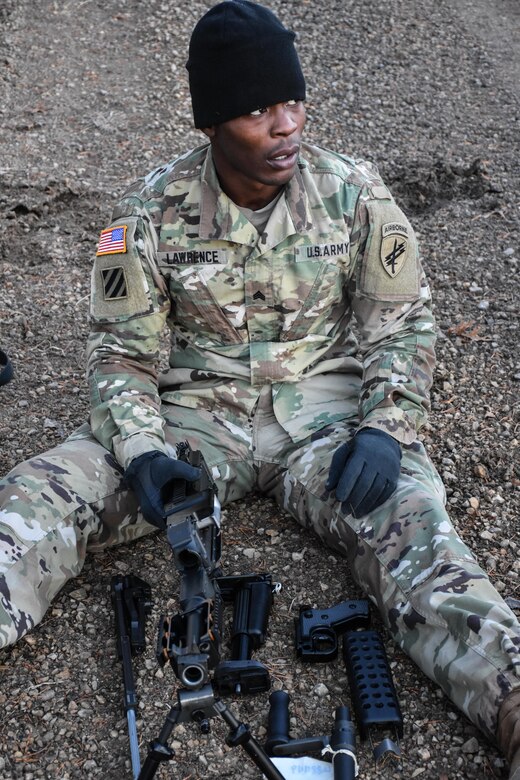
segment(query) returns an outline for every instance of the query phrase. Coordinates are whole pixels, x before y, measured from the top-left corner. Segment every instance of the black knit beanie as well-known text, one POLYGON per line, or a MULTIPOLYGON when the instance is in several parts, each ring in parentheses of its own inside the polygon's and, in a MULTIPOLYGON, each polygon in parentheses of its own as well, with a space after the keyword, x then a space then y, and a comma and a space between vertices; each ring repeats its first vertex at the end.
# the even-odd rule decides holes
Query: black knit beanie
POLYGON ((305 82, 294 45, 295 33, 287 29, 269 9, 248 0, 225 0, 209 10, 196 24, 191 37, 187 64, 195 128, 203 128, 218 124, 256 110, 290 100, 305 100, 305 82))

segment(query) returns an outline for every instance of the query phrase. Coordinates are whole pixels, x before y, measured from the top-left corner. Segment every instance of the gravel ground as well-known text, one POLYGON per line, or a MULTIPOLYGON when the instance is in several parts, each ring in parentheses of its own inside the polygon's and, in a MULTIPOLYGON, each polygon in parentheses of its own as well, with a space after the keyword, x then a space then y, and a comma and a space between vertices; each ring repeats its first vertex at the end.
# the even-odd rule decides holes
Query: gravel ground
MULTIPOLYGON (((376 162, 418 230, 434 292, 439 329, 438 360, 430 422, 422 435, 445 480, 452 519, 500 591, 512 599, 520 598, 518 437, 520 372, 518 303, 519 297, 519 7, 514 0, 374 0, 370 3, 334 0, 275 0, 270 6, 299 33, 299 50, 309 80, 308 139, 376 162)), ((0 343, 15 363, 16 379, 0 391, 0 473, 4 473, 19 460, 54 445, 86 418, 88 404, 83 372, 90 269, 95 243, 119 191, 132 179, 201 140, 192 129, 184 65, 189 31, 208 5, 197 0, 182 5, 162 0, 61 0, 0 0, 0 343)), ((157 734, 174 694, 174 673, 158 669, 153 656, 158 613, 175 609, 178 584, 166 539, 159 535, 89 558, 82 575, 57 598, 42 625, 13 648, 0 654, 0 780, 48 778, 124 780, 131 776, 121 689, 121 671, 116 659, 108 585, 112 574, 134 572, 152 584, 155 605, 148 624, 148 650, 136 660, 142 746, 157 734)), ((290 638, 299 603, 327 606, 361 595, 351 581, 345 563, 321 547, 269 502, 254 496, 226 511, 223 566, 226 572, 269 571, 284 584, 270 618, 268 643, 256 655, 270 667, 276 685, 290 691, 293 737, 330 733, 332 711, 349 696, 342 662, 308 666, 296 660, 290 638)), ((359 745, 360 778, 443 780, 506 777, 502 758, 484 738, 384 635, 405 722, 402 760, 375 768, 367 744, 359 745)), ((158 771, 157 778, 255 778, 260 774, 240 753, 225 746, 225 725, 215 720, 210 737, 203 737, 190 725, 175 729, 176 762, 158 771)), ((228 702, 260 739, 265 735, 267 695, 228 702)))

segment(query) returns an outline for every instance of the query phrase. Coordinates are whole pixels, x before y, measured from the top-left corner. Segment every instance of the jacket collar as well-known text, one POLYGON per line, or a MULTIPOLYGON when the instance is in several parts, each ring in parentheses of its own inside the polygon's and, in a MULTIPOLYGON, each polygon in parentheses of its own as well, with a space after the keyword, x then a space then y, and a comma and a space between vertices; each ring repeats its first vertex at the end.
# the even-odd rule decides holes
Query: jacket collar
MULTIPOLYGON (((216 240, 220 239, 246 245, 255 246, 258 241, 258 233, 238 207, 221 189, 216 172, 211 152, 211 147, 208 147, 207 155, 201 170, 201 195, 199 235, 201 239, 216 240)), ((313 227, 312 215, 304 180, 306 166, 305 160, 301 160, 293 178, 287 184, 281 197, 275 207, 265 231, 261 238, 262 251, 281 242, 290 235, 306 233, 313 227)))

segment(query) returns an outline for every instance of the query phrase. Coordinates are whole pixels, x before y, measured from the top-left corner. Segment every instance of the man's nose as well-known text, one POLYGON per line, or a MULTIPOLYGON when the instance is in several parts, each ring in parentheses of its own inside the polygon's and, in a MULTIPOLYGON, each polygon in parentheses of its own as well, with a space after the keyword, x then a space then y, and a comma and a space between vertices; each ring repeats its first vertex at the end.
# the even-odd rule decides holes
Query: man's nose
POLYGON ((298 126, 298 124, 290 108, 283 102, 272 107, 272 117, 271 134, 276 136, 277 135, 287 136, 293 133, 298 126))

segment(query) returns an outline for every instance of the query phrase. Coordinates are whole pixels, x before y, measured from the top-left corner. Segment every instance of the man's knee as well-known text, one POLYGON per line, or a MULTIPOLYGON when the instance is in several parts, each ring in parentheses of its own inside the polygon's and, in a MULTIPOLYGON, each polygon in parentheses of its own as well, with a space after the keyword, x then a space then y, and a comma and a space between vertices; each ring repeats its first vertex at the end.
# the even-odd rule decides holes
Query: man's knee
POLYGON ((34 627, 43 614, 39 617, 30 615, 16 607, 14 600, 15 596, 9 587, 5 576, 0 575, 0 650, 15 643, 29 631, 34 627))

